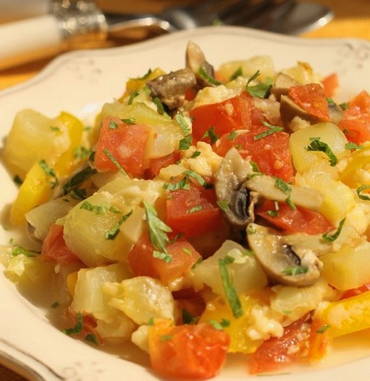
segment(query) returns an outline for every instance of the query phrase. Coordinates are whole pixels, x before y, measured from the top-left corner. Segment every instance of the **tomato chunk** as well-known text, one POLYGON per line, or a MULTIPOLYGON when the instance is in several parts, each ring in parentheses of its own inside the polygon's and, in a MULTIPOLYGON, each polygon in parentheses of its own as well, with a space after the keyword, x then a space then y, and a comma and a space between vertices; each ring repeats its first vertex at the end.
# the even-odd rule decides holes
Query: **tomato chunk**
POLYGON ((160 279, 162 283, 167 284, 173 280, 182 276, 198 261, 201 256, 193 247, 190 243, 182 239, 167 246, 167 250, 171 257, 171 262, 166 262, 161 259, 153 257, 153 247, 146 232, 145 232, 139 241, 130 252, 128 255, 128 262, 134 274, 138 276, 149 276, 160 279))
POLYGON ((214 230, 221 226, 223 221, 221 212, 216 203, 216 197, 214 189, 206 189, 192 185, 189 190, 178 190, 170 193, 169 198, 166 202, 166 222, 175 232, 184 234, 186 238, 198 236, 214 230))
POLYGON ((151 159, 149 163, 149 167, 147 173, 148 178, 153 178, 157 176, 162 168, 164 168, 172 164, 174 164, 180 159, 180 155, 179 151, 174 151, 174 152, 166 156, 160 158, 152 159, 151 159))
POLYGON ((151 364, 154 370, 165 377, 195 379, 207 379, 215 376, 224 364, 230 340, 228 335, 225 332, 217 330, 207 324, 171 326, 165 322, 161 322, 150 328, 149 337, 149 351, 151 364))
POLYGON ((300 319, 285 328, 283 336, 279 338, 274 337, 264 342, 250 357, 248 363, 250 373, 254 374, 275 371, 291 363, 300 359, 304 359, 307 355, 307 350, 309 346, 311 331, 310 325, 303 320, 305 319, 300 319))
POLYGON ((41 254, 45 259, 51 260, 61 264, 65 264, 76 263, 80 262, 79 258, 71 251, 68 248, 65 243, 63 236, 63 225, 53 224, 50 228, 46 237, 43 242, 41 254))
POLYGON ((265 200, 262 205, 258 206, 256 210, 257 214, 262 217, 273 225, 282 230, 288 234, 296 233, 300 232, 308 234, 319 234, 327 232, 334 229, 331 223, 320 213, 298 206, 294 210, 286 203, 281 202, 277 203, 278 209, 276 212, 275 203, 270 200, 265 200))
POLYGON ((308 84, 307 85, 291 87, 288 92, 288 95, 294 102, 308 113, 312 115, 317 117, 320 121, 329 121, 328 105, 323 88, 318 84, 308 84))
POLYGON ((336 73, 332 73, 323 79, 322 82, 324 89, 324 93, 326 97, 332 97, 334 94, 339 85, 338 75, 336 73))
POLYGON ((355 97, 349 104, 349 108, 345 111, 344 116, 342 120, 339 124, 339 126, 343 131, 348 139, 349 140, 357 144, 360 144, 370 140, 370 95, 365 91, 363 91, 355 97))
POLYGON ((118 118, 106 117, 103 122, 96 147, 95 158, 95 166, 98 171, 117 171, 118 169, 113 161, 115 160, 129 173, 134 176, 139 177, 143 175, 146 164, 145 158, 146 144, 150 134, 150 128, 142 125, 127 125, 118 118))
POLYGON ((283 131, 277 132, 259 139, 260 134, 268 130, 266 126, 261 125, 258 127, 255 125, 252 131, 239 134, 235 137, 229 134, 225 134, 214 146, 215 152, 224 157, 231 147, 237 148, 242 157, 249 158, 257 164, 261 172, 273 176, 278 177, 288 182, 291 181, 294 175, 294 169, 289 148, 289 134, 283 131))
POLYGON ((249 129, 252 124, 252 118, 253 102, 251 97, 243 93, 242 95, 231 98, 222 102, 204 105, 197 107, 190 111, 190 116, 192 119, 192 129, 193 139, 195 142, 199 140, 210 142, 210 138, 203 136, 213 127, 215 134, 219 137, 233 130, 242 129, 249 129))

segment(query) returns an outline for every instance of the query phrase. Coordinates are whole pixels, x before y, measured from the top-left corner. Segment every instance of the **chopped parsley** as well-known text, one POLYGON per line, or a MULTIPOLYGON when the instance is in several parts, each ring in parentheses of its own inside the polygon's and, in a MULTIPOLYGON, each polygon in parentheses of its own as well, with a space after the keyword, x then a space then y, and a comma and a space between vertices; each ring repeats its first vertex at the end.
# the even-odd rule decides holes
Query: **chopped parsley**
POLYGON ((209 138, 212 144, 214 144, 219 138, 215 132, 215 128, 214 127, 210 127, 205 133, 202 138, 209 138))
POLYGON ((163 335, 160 337, 160 341, 162 342, 166 342, 172 339, 174 337, 171 335, 163 335))
POLYGON ((79 188, 75 188, 77 189, 73 189, 70 193, 70 196, 75 199, 78 200, 84 200, 87 196, 87 191, 85 189, 79 188))
POLYGON ((191 135, 187 135, 179 141, 179 150, 186 150, 191 147, 192 141, 192 137, 191 135))
POLYGON ((256 233, 256 229, 254 225, 250 224, 247 226, 247 233, 250 234, 254 234, 256 233))
POLYGON ((133 118, 125 118, 121 119, 122 122, 128 125, 132 125, 136 124, 136 120, 133 118))
POLYGON ((160 97, 156 97, 152 98, 154 104, 156 105, 158 113, 161 115, 165 115, 166 113, 165 108, 163 104, 159 98, 160 97))
POLYGON ((345 144, 345 149, 350 150, 357 150, 363 148, 363 146, 357 144, 352 142, 350 142, 345 144))
POLYGON ((251 165, 253 171, 259 173, 261 173, 260 169, 257 163, 253 161, 250 161, 250 165, 251 165))
POLYGON ((13 178, 14 183, 19 186, 22 185, 23 181, 20 177, 19 175, 15 175, 13 178))
POLYGON ((316 330, 316 333, 322 334, 327 331, 330 327, 330 326, 331 325, 328 324, 324 325, 320 327, 316 330))
POLYGON ((336 105, 335 101, 331 98, 326 98, 326 100, 329 106, 336 106, 336 105))
POLYGON ((267 122, 263 122, 264 126, 268 127, 268 129, 254 136, 254 140, 256 141, 266 137, 273 134, 284 130, 284 128, 283 127, 271 125, 271 124, 267 122))
POLYGON ((238 67, 231 76, 230 75, 229 81, 232 81, 238 78, 238 77, 243 75, 243 71, 242 67, 238 67))
POLYGON ((308 267, 306 266, 297 265, 299 266, 295 266, 289 267, 287 268, 282 271, 283 274, 289 276, 294 276, 307 273, 308 271, 308 267))
POLYGON ((191 156, 190 158, 195 158, 201 155, 201 152, 199 151, 195 151, 191 156))
POLYGON ((241 303, 234 286, 232 280, 232 278, 229 273, 227 266, 234 262, 234 258, 226 255, 223 259, 219 259, 218 263, 219 267, 219 271, 223 286, 226 297, 229 305, 235 318, 238 318, 242 316, 244 312, 241 303))
POLYGON ((324 142, 320 141, 320 137, 314 137, 309 139, 311 142, 306 148, 307 151, 319 151, 324 153, 328 156, 330 165, 334 166, 338 163, 338 159, 337 158, 329 146, 329 145, 324 142))
POLYGON ((173 230, 161 220, 158 216, 156 211, 154 207, 145 201, 144 200, 144 205, 146 216, 146 218, 149 230, 149 235, 151 242, 156 250, 153 252, 153 256, 160 259, 164 260, 166 262, 170 262, 172 259, 171 255, 167 252, 166 246, 169 242, 169 239, 167 233, 173 230), (161 258, 158 256, 161 255, 161 258))
POLYGON ((47 176, 53 179, 50 182, 51 188, 54 189, 59 183, 59 182, 54 169, 50 167, 44 159, 43 159, 39 161, 39 165, 44 172, 46 176, 47 176))
POLYGON ((83 316, 81 313, 77 313, 76 316, 76 323, 74 327, 66 329, 63 332, 68 335, 73 335, 81 333, 83 329, 83 316))
POLYGON ((52 126, 48 127, 54 132, 57 132, 55 133, 60 134, 62 132, 60 128, 56 126, 52 126))
POLYGON ((184 309, 182 309, 182 318, 183 324, 194 324, 196 323, 198 319, 191 314, 188 310, 184 309))
POLYGON ((292 189, 291 188, 286 182, 279 178, 276 178, 275 181, 275 187, 281 191, 286 194, 290 194, 292 189))
POLYGON ((191 177, 195 179, 200 185, 206 188, 210 187, 209 186, 209 184, 205 181, 203 177, 197 173, 191 170, 188 170, 184 172, 184 175, 187 177, 191 177))
POLYGON ((188 248, 184 248, 186 247, 182 248, 182 250, 185 254, 190 255, 192 255, 192 251, 188 248))
POLYGON ((108 158, 117 168, 121 173, 127 176, 127 172, 125 170, 122 166, 113 155, 106 147, 103 151, 103 152, 108 158))
POLYGON ((289 207, 293 210, 296 210, 297 209, 295 205, 291 199, 291 198, 290 194, 287 199, 285 201, 289 207))
POLYGON ((344 111, 348 109, 349 108, 349 104, 346 102, 339 104, 339 107, 344 111))
POLYGON ((258 78, 260 74, 260 72, 258 69, 248 80, 246 84, 246 86, 247 88, 250 83, 258 78))
POLYGON ((20 246, 17 246, 12 248, 11 255, 14 256, 23 255, 27 257, 35 257, 39 255, 40 253, 26 249, 20 246))
POLYGON ((139 91, 135 90, 137 91, 132 92, 129 97, 128 101, 128 105, 131 105, 132 104, 134 99, 139 95, 139 91))
POLYGON ((74 153, 74 157, 77 159, 85 160, 89 158, 91 154, 92 151, 89 149, 83 146, 80 146, 76 148, 74 153))
POLYGON ((363 191, 368 190, 370 189, 370 185, 362 185, 356 189, 356 192, 358 196, 361 200, 370 201, 370 196, 362 193, 363 191))
POLYGON ((257 71, 248 81, 246 85, 246 90, 251 96, 261 98, 266 98, 268 95, 272 86, 272 79, 268 78, 265 82, 260 82, 259 84, 252 86, 249 85, 250 82, 258 77, 260 73, 257 71))
POLYGON ((226 319, 222 319, 219 323, 217 320, 210 320, 209 323, 211 326, 217 330, 222 330, 226 327, 230 326, 230 321, 226 319))
POLYGON ((77 173, 73 176, 70 179, 63 187, 63 193, 64 195, 69 193, 73 190, 75 189, 90 177, 96 173, 97 171, 91 167, 87 167, 77 173))
POLYGON ((112 119, 109 123, 108 127, 110 128, 108 129, 116 129, 118 128, 118 124, 114 121, 112 119))
POLYGON ((198 205, 196 206, 195 206, 188 210, 189 215, 190 214, 195 213, 203 209, 203 206, 202 205, 198 205))
POLYGON ((132 209, 130 212, 122 216, 119 220, 109 231, 105 233, 105 238, 108 240, 114 240, 118 234, 120 230, 121 225, 130 217, 133 212, 132 209))
POLYGON ((152 317, 148 320, 147 325, 152 326, 154 325, 154 318, 152 317))
POLYGON ((97 339, 96 335, 95 335, 91 333, 90 333, 85 336, 84 340, 91 343, 95 345, 98 345, 99 343, 97 339))
POLYGON ((206 72, 205 68, 202 66, 201 66, 198 71, 198 75, 206 82, 212 85, 217 86, 222 84, 221 82, 217 80, 206 72))
POLYGON ((102 205, 95 205, 89 202, 89 201, 85 201, 81 204, 80 208, 94 213, 97 215, 103 215, 109 212, 117 214, 121 212, 116 208, 113 206, 109 207, 102 205))
POLYGON ((167 183, 163 185, 163 188, 170 191, 174 191, 182 189, 186 190, 190 189, 190 186, 187 181, 187 177, 184 177, 183 179, 176 183, 167 183))
POLYGON ((236 131, 234 130, 232 131, 228 134, 227 139, 231 141, 235 139, 237 136, 238 135, 236 131))
POLYGON ((271 217, 277 217, 279 215, 279 211, 277 210, 269 210, 265 213, 271 217))
POLYGON ((219 200, 218 199, 217 204, 222 211, 227 212, 229 209, 229 204, 227 200, 219 200))
POLYGON ((331 234, 327 233, 323 234, 322 237, 325 241, 332 242, 336 240, 339 236, 342 230, 343 226, 345 222, 345 218, 341 220, 338 226, 338 227, 335 232, 331 234))
POLYGON ((175 115, 175 119, 177 123, 180 127, 182 131, 184 136, 190 135, 191 133, 191 124, 189 124, 189 122, 181 112, 179 112, 175 115))

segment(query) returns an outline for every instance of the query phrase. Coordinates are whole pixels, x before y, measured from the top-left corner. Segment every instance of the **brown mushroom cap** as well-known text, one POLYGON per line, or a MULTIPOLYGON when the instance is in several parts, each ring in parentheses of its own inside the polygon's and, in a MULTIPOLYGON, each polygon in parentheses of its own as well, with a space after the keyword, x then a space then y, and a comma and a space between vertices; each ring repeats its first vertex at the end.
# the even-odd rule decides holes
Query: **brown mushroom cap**
POLYGON ((319 279, 322 266, 321 262, 317 257, 314 251, 309 248, 305 245, 291 245, 281 235, 275 234, 267 228, 253 223, 248 225, 247 230, 247 236, 248 242, 256 257, 270 278, 279 283, 286 285, 300 287, 312 285, 319 279))

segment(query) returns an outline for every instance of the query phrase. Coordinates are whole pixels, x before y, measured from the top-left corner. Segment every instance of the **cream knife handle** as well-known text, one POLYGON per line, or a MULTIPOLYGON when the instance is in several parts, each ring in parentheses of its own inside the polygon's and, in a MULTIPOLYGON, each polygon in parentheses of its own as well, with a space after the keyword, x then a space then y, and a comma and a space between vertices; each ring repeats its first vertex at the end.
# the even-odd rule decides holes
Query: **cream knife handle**
POLYGON ((1 25, 0 28, 0 69, 2 69, 49 56, 53 55, 59 52, 63 49, 63 35, 57 18, 51 15, 47 15, 39 17, 1 25))

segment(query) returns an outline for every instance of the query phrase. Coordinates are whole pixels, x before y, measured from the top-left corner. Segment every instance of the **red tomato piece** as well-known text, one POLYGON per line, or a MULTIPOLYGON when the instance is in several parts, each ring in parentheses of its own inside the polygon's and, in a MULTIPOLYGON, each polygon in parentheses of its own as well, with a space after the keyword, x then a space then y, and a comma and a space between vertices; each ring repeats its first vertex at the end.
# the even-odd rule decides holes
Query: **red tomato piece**
POLYGON ((95 166, 98 171, 118 171, 117 167, 109 156, 109 153, 127 172, 136 177, 141 177, 144 172, 146 164, 145 156, 146 144, 150 135, 151 131, 149 127, 141 125, 127 125, 118 118, 106 117, 103 122, 96 147, 95 158, 95 166), (106 153, 108 150, 108 156, 106 153))
POLYGON ((293 362, 305 358, 308 354, 309 345, 311 332, 310 325, 302 319, 300 319, 285 328, 283 336, 279 338, 274 337, 265 341, 249 358, 248 364, 250 373, 254 374, 275 371, 293 362))
POLYGON ((294 211, 287 203, 281 202, 278 203, 278 212, 277 216, 271 216, 267 211, 275 211, 275 206, 273 201, 269 200, 265 200, 262 205, 261 205, 256 208, 256 213, 263 218, 268 221, 273 225, 282 230, 288 234, 296 233, 300 232, 308 234, 322 234, 334 229, 331 223, 321 214, 317 212, 299 206, 298 205, 294 211))
POLYGON ((324 89, 318 84, 308 84, 307 85, 291 87, 288 92, 288 95, 294 102, 308 113, 312 115, 317 117, 320 121, 329 121, 328 104, 325 96, 324 89))
POLYGON ((189 190, 178 190, 170 193, 169 198, 166 202, 166 222, 175 232, 184 234, 186 238, 198 236, 215 230, 222 225, 223 220, 221 212, 216 203, 216 197, 214 189, 206 189, 192 185, 189 190))
POLYGON ((332 97, 334 94, 339 85, 339 81, 338 76, 336 73, 332 73, 323 79, 322 82, 324 89, 324 93, 326 97, 332 97))
POLYGON ((73 252, 69 250, 65 243, 63 236, 63 225, 53 224, 50 228, 46 237, 44 241, 43 240, 41 255, 46 259, 54 261, 61 264, 77 263, 81 261, 73 252))
POLYGON ((359 295, 370 290, 370 283, 368 283, 356 288, 347 290, 342 294, 341 299, 349 298, 355 296, 359 295))
POLYGON ((200 140, 210 142, 209 137, 203 137, 212 127, 217 137, 219 137, 233 130, 242 129, 249 129, 252 124, 252 110, 254 109, 252 98, 244 93, 240 95, 218 103, 209 104, 197 107, 190 111, 190 116, 192 119, 192 129, 193 139, 195 142, 200 140))
POLYGON ((242 157, 249 158, 257 164, 261 172, 273 176, 278 177, 288 182, 291 181, 294 175, 294 169, 289 148, 289 134, 283 131, 277 132, 257 140, 255 140, 255 136, 269 129, 264 126, 255 126, 252 131, 239 134, 234 138, 229 134, 225 134, 214 146, 214 151, 221 156, 225 156, 229 149, 233 147, 237 148, 242 157))
POLYGON ((172 259, 169 263, 161 259, 153 257, 153 247, 146 232, 144 233, 140 240, 128 254, 128 262, 134 274, 138 276, 150 276, 161 280, 163 284, 168 284, 173 280, 182 276, 201 258, 200 254, 196 251, 190 243, 182 239, 167 246, 167 250, 172 259))
POLYGON ((180 154, 179 151, 174 151, 174 152, 166 156, 160 158, 152 159, 151 159, 149 163, 149 167, 147 173, 148 178, 152 178, 156 177, 159 173, 161 169, 166 167, 177 162, 180 158, 180 154))
POLYGON ((230 339, 228 335, 223 331, 217 330, 207 324, 189 325, 171 326, 167 323, 162 322, 150 328, 149 337, 149 351, 151 364, 154 370, 165 377, 193 379, 207 379, 213 377, 219 372, 225 361, 230 339))
POLYGON ((339 124, 339 126, 343 131, 348 139, 349 140, 356 143, 356 144, 360 144, 370 140, 370 95, 365 91, 363 91, 355 97, 349 104, 349 108, 345 111, 344 116, 342 120, 339 124))

